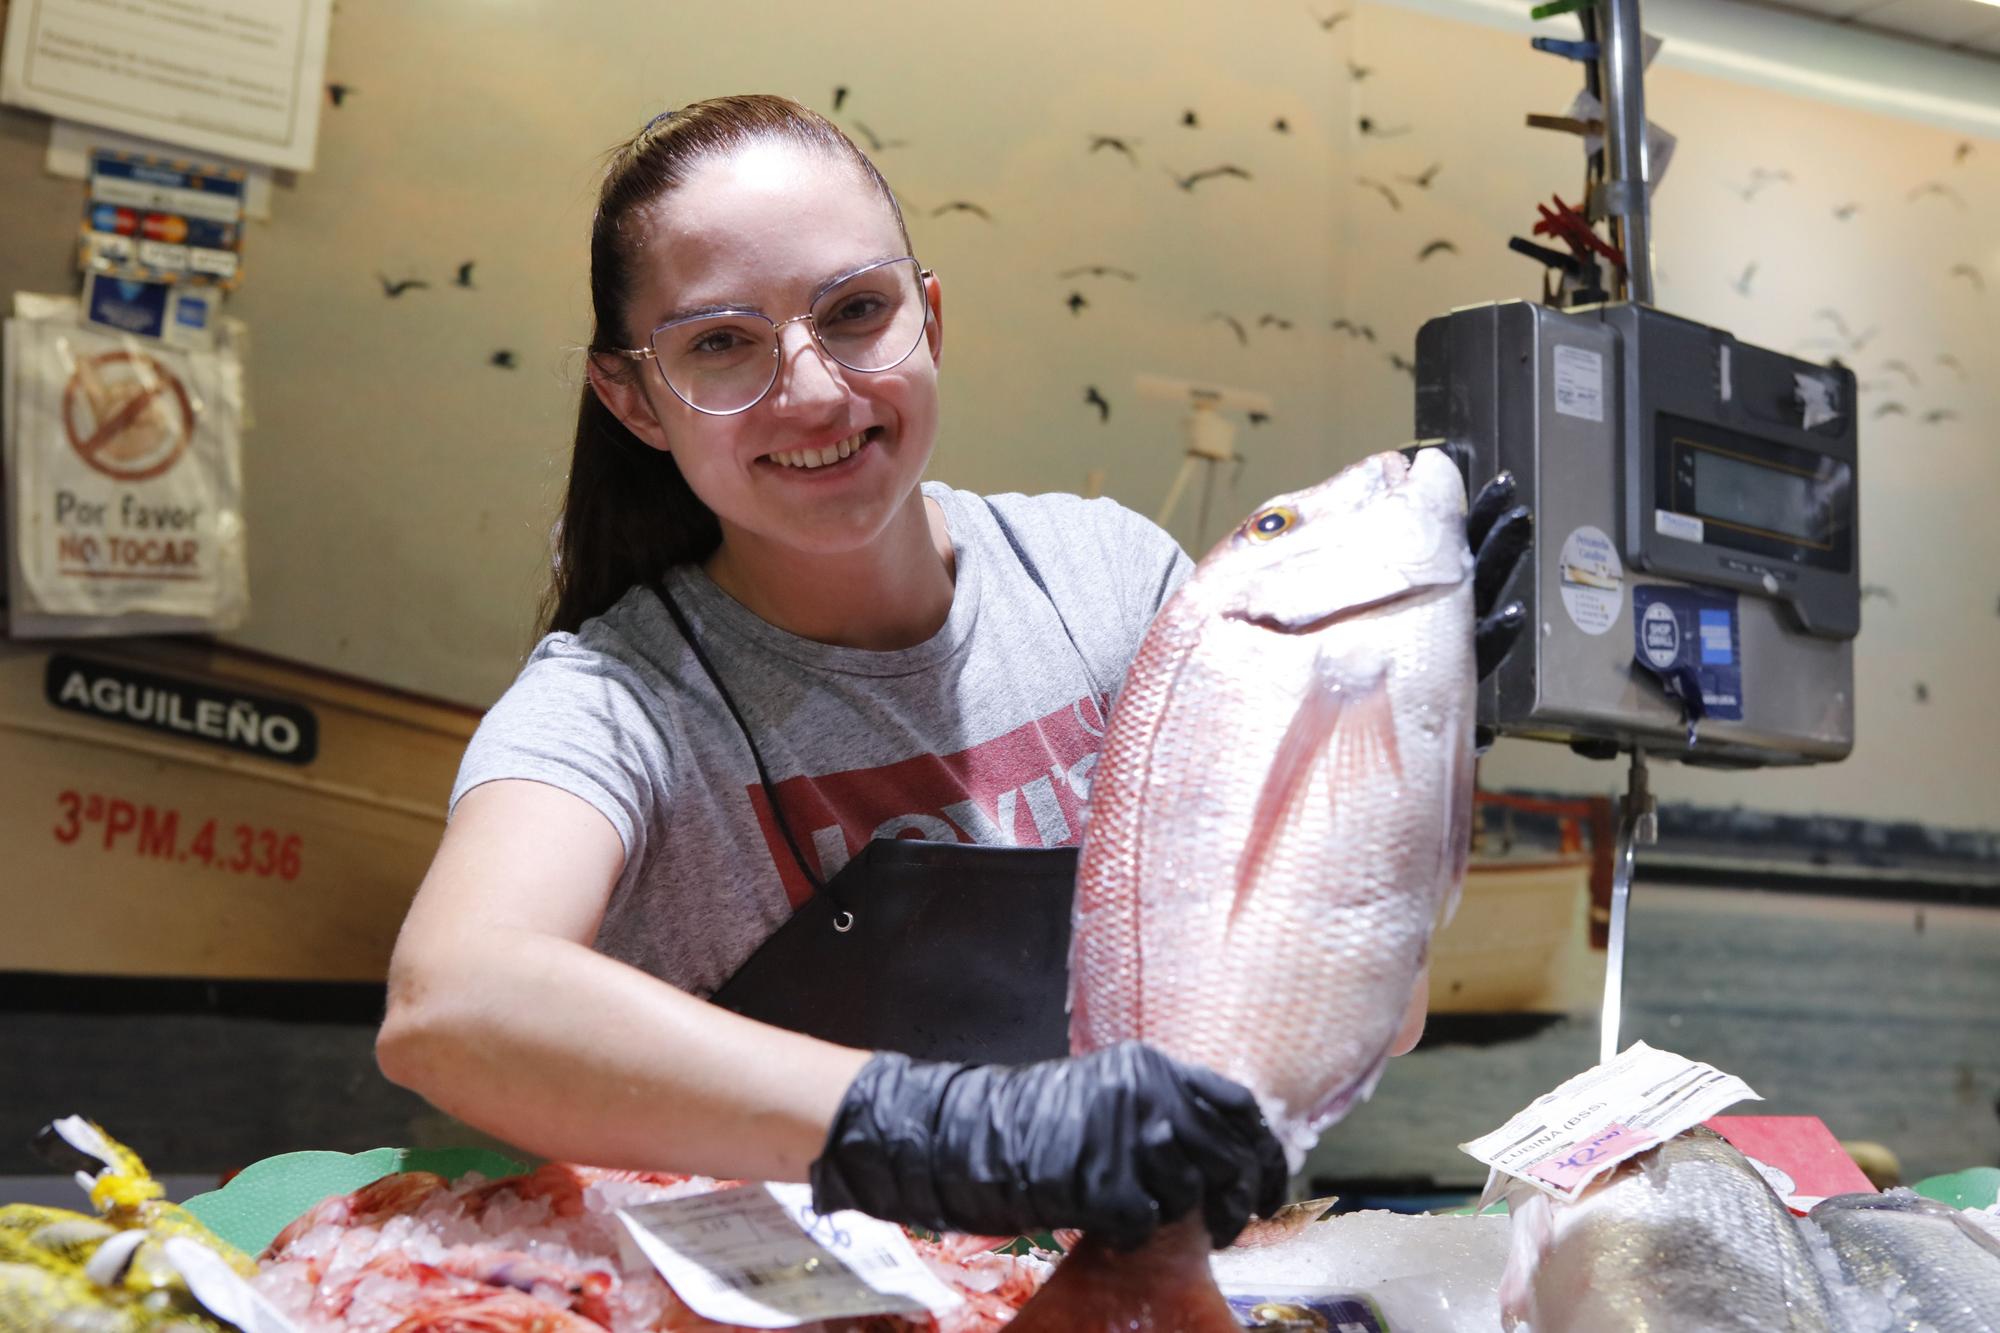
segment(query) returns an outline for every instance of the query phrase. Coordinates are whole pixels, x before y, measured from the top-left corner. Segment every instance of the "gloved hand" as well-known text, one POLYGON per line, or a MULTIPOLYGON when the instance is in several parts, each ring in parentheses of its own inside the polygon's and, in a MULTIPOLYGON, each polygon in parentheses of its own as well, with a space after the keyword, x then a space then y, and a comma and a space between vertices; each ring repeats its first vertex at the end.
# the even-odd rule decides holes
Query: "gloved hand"
POLYGON ((1471 501, 1467 521, 1467 537, 1474 555, 1475 652, 1478 678, 1483 681, 1494 672, 1511 649, 1525 624, 1525 609, 1518 599, 1495 607, 1526 550, 1533 534, 1533 516, 1526 506, 1515 503, 1515 481, 1511 472, 1502 471, 1485 483, 1471 501))
POLYGON ((1119 1249, 1135 1248, 1160 1225, 1199 1209, 1214 1244, 1233 1241, 1253 1212, 1268 1215, 1284 1202, 1287 1164, 1248 1090, 1206 1069, 1183 1065, 1135 1041, 1088 1054, 1021 1066, 973 1066, 917 1061, 893 1052, 876 1053, 848 1088, 810 1175, 816 1211, 856 1208, 877 1217, 942 1230, 1005 1236, 1069 1226, 1100 1235, 1119 1249))

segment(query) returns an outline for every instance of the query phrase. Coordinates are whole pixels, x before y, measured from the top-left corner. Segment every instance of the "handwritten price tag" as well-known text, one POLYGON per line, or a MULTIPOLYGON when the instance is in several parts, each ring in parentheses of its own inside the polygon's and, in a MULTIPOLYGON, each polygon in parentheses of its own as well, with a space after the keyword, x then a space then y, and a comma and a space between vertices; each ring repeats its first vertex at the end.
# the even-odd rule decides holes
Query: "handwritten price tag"
POLYGON ((1538 1163, 1528 1168, 1527 1173, 1562 1189, 1573 1188, 1607 1164, 1620 1160, 1657 1142, 1657 1136, 1645 1130, 1636 1130, 1622 1124, 1612 1124, 1573 1150, 1538 1163))

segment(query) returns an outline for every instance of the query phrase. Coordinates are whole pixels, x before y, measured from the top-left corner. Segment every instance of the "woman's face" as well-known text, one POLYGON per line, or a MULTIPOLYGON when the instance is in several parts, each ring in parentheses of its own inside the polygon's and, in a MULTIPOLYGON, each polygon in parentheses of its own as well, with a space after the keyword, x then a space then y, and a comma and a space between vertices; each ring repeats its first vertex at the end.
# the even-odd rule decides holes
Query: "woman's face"
MULTIPOLYGON (((615 412, 645 443, 670 451, 693 492, 719 517, 726 544, 769 543, 802 553, 835 554, 856 549, 876 538, 911 495, 933 449, 937 425, 938 291, 932 279, 923 292, 932 314, 922 342, 899 366, 873 373, 854 372, 827 357, 802 320, 780 328, 778 378, 761 401, 734 416, 712 416, 693 410, 668 387, 653 363, 638 363, 618 383, 597 382, 615 412), (843 446, 857 446, 849 457, 819 467, 799 466, 802 452, 817 457, 843 446)), ((847 161, 780 142, 761 142, 699 164, 681 187, 635 219, 643 234, 634 256, 635 286, 628 303, 628 346, 646 346, 653 330, 686 310, 720 306, 759 311, 775 323, 803 314, 829 280, 907 251, 892 211, 857 167, 847 161)))

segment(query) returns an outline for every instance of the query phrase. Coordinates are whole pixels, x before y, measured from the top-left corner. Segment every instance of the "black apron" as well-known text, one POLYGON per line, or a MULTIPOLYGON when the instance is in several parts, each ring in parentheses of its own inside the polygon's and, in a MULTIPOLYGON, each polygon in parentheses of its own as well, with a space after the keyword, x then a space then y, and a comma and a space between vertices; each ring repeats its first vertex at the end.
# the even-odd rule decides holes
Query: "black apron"
MULTIPOLYGON (((657 580, 652 586, 745 737, 776 824, 813 894, 711 997, 712 1002, 753 1019, 851 1047, 895 1050, 918 1058, 983 1063, 1017 1063, 1068 1055, 1067 969, 1077 849, 1007 847, 875 838, 824 884, 803 855, 745 720, 667 590, 657 580)), ((987 506, 1026 572, 1048 600, 1077 656, 1094 700, 1105 699, 1043 579, 1000 513, 987 506)))

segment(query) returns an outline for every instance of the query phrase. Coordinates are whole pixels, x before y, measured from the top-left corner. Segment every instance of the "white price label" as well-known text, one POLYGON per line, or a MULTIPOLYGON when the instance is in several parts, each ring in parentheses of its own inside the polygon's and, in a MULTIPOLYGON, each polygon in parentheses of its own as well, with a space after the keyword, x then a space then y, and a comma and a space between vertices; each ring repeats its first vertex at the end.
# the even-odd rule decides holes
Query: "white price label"
POLYGON ((1478 1160, 1562 1200, 1575 1200, 1592 1180, 1625 1159, 1665 1141, 1742 1100, 1762 1100, 1744 1082, 1709 1065, 1635 1042, 1616 1058, 1575 1077, 1535 1101, 1493 1133, 1459 1146, 1478 1160))
POLYGON ((721 1323, 776 1330, 832 1318, 947 1311, 963 1301, 918 1258, 900 1228, 851 1210, 823 1216, 812 1211, 809 1185, 765 1183, 632 1207, 618 1212, 631 1244, 697 1314, 721 1323))
POLYGON ((1558 413, 1598 423, 1604 422, 1604 387, 1603 358, 1600 353, 1583 348, 1559 344, 1553 348, 1553 374, 1554 406, 1558 413))

